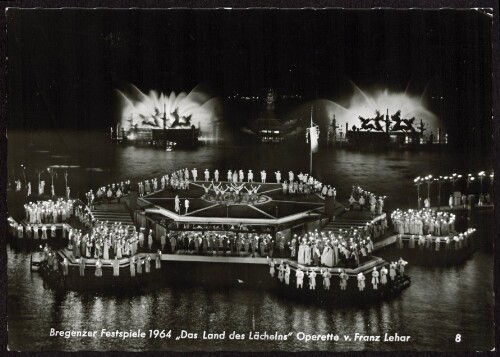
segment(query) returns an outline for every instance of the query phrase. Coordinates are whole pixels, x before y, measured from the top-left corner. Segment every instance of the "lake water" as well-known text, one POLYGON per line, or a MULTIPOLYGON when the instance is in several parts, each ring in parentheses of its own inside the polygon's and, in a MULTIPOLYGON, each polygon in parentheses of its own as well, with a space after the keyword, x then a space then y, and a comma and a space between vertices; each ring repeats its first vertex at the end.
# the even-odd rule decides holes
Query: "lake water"
MULTIPOLYGON (((472 257, 461 266, 432 268, 410 265, 407 270, 413 284, 395 299, 366 306, 334 307, 293 301, 269 292, 235 288, 169 287, 141 295, 117 296, 69 292, 58 294, 46 287, 38 274, 29 272, 29 253, 16 251, 7 246, 8 295, 7 300, 9 346, 11 350, 126 350, 135 351, 158 350, 202 351, 235 350, 246 351, 365 350, 455 351, 459 350, 484 351, 494 348, 492 223, 491 214, 480 214, 473 223, 478 229, 479 247, 472 257), (144 330, 172 330, 172 339, 130 339, 49 337, 51 327, 57 330, 144 330), (409 342, 376 342, 344 341, 343 335, 355 334, 370 335, 398 334, 411 336, 409 342), (294 333, 285 341, 269 341, 249 340, 249 331, 285 334, 294 333), (300 341, 295 337, 298 332, 309 334, 340 334, 340 341, 300 341), (226 339, 222 341, 201 340, 203 330, 216 333, 226 331, 226 339), (182 329, 199 334, 196 340, 175 340, 182 329), (228 335, 233 331, 245 335, 245 340, 229 340, 228 335), (454 342, 458 333, 461 342, 454 342)), ((67 166, 69 184, 74 195, 105 184, 129 179, 133 181, 159 176, 183 167, 224 171, 230 169, 274 172, 309 171, 309 153, 285 146, 202 146, 196 150, 165 152, 149 148, 115 146, 106 141, 102 133, 38 132, 32 136, 23 133, 9 133, 8 159, 9 178, 22 177, 21 164, 26 165, 26 177, 36 186, 36 169, 45 169, 53 165, 67 166)), ((491 159, 471 153, 467 155, 453 153, 394 151, 386 153, 374 153, 343 150, 323 150, 314 155, 313 174, 321 180, 336 186, 339 199, 346 199, 352 185, 358 185, 377 194, 388 196, 388 210, 415 206, 417 199, 413 178, 427 174, 474 173, 491 167, 491 159)), ((59 175, 55 178, 56 192, 64 187, 64 169, 57 169, 59 175)), ((451 183, 442 186, 443 203, 447 202, 451 189, 451 183)), ((430 198, 436 200, 437 188, 433 184, 430 198)), ((479 183, 475 182, 470 190, 479 192, 479 183)), ((465 189, 464 183, 457 183, 456 189, 465 189)), ((50 181, 50 176, 45 172, 41 178, 50 181)), ((427 187, 422 185, 421 192, 426 195, 427 187)), ((489 189, 489 182, 484 182, 484 190, 489 189)))

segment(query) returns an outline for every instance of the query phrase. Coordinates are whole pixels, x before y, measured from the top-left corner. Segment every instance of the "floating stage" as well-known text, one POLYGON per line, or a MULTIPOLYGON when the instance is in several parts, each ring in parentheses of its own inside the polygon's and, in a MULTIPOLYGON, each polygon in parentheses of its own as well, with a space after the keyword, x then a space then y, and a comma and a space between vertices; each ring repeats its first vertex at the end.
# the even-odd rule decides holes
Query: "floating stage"
MULTIPOLYGON (((325 199, 316 194, 295 196, 283 193, 281 185, 274 183, 245 183, 246 188, 259 186, 258 197, 250 203, 248 195, 241 195, 241 199, 235 200, 228 197, 223 201, 216 201, 213 190, 206 194, 204 187, 209 186, 209 182, 191 182, 188 190, 179 190, 165 189, 137 198, 137 209, 134 214, 136 225, 155 232, 153 250, 160 248, 160 237, 162 232, 186 231, 203 233, 208 232, 258 234, 264 233, 272 236, 275 243, 277 238, 288 239, 294 234, 301 234, 307 231, 321 228, 321 224, 328 220, 325 211, 326 206, 334 214, 344 210, 344 205, 325 199), (175 213, 175 198, 178 194, 183 212, 175 213), (184 201, 187 197, 190 203, 188 213, 184 208, 184 201)), ((174 254, 161 254, 162 269, 154 269, 154 259, 155 253, 151 253, 151 271, 131 277, 129 259, 120 259, 120 277, 113 276, 111 261, 102 261, 102 277, 95 276, 95 259, 86 260, 85 276, 80 276, 78 264, 69 249, 58 250, 59 261, 66 257, 69 263, 67 276, 62 276, 61 266, 56 273, 49 267, 43 267, 40 271, 55 286, 66 289, 77 290, 103 290, 140 289, 165 284, 256 287, 272 287, 275 283, 269 276, 267 255, 271 255, 273 249, 267 248, 262 257, 257 252, 254 257, 243 252, 239 254, 233 251, 222 252, 222 246, 219 255, 196 255, 192 250, 174 254)), ((171 253, 168 241, 163 253, 171 253)), ((135 257, 143 259, 147 253, 140 253, 135 257)), ((278 247, 274 247, 274 256, 279 255, 278 247)))
MULTIPOLYGON (((64 290, 123 292, 131 291, 142 292, 170 285, 221 287, 221 286, 272 290, 309 301, 324 301, 335 303, 350 301, 372 301, 396 295, 411 284, 405 274, 374 290, 369 282, 373 267, 379 268, 389 265, 381 258, 373 256, 355 269, 346 268, 344 272, 350 276, 346 290, 340 290, 339 282, 340 267, 326 268, 299 265, 295 260, 289 258, 289 251, 280 251, 275 243, 281 239, 288 243, 293 235, 321 229, 332 217, 346 213, 345 206, 335 201, 330 197, 325 198, 313 193, 306 195, 292 195, 283 192, 280 183, 245 183, 247 187, 260 185, 258 197, 252 199, 247 195, 242 195, 238 198, 226 196, 223 200, 217 200, 213 192, 205 192, 209 182, 198 181, 191 184, 187 190, 165 189, 137 198, 137 206, 141 209, 134 212, 136 225, 157 232, 160 227, 166 232, 186 231, 193 232, 217 232, 229 235, 238 233, 255 234, 265 233, 273 238, 274 248, 267 247, 264 252, 257 248, 254 254, 235 251, 234 246, 223 249, 216 254, 212 251, 205 255, 197 254, 191 250, 177 251, 173 254, 160 254, 161 267, 156 268, 156 253, 152 253, 159 246, 159 234, 154 235, 155 240, 151 253, 140 252, 133 257, 144 261, 150 255, 150 271, 146 273, 144 265, 141 273, 131 274, 130 258, 119 259, 119 276, 113 276, 112 260, 102 260, 102 276, 96 276, 96 259, 85 259, 84 275, 80 275, 80 267, 72 251, 66 248, 57 251, 59 265, 56 271, 46 263, 37 263, 40 273, 53 288, 64 290), (330 291, 323 288, 321 275, 316 278, 318 282, 316 290, 309 290, 306 277, 303 289, 296 289, 294 271, 299 268, 305 271, 329 270, 332 274, 330 291), (282 261, 291 267, 292 273, 289 286, 271 276, 268 255, 273 256, 276 263, 282 261), (356 277, 361 272, 366 274, 367 283, 364 291, 358 291, 356 277), (179 196, 183 210, 175 213, 175 196, 179 196), (61 262, 65 257, 68 262, 68 274, 64 276, 61 262), (188 211, 182 206, 186 197, 190 203, 188 211)), ((358 214, 351 212, 350 216, 360 216, 356 222, 363 226, 368 221, 377 220, 385 217, 385 213, 368 219, 365 212, 358 214)), ((168 242, 165 251, 171 253, 168 242)))
POLYGON ((70 229, 74 227, 67 223, 45 223, 47 238, 42 238, 42 228, 43 224, 34 225, 30 223, 31 229, 30 237, 26 235, 26 228, 29 224, 25 219, 18 223, 11 218, 9 218, 10 230, 7 236, 8 242, 14 247, 19 249, 36 250, 41 246, 48 245, 54 248, 61 248, 67 245, 67 235, 70 229), (17 227, 22 226, 23 231, 23 235, 21 238, 18 234, 17 227), (34 238, 34 229, 38 230, 37 231, 38 238, 34 238), (55 226, 55 235, 52 234, 51 226, 55 226))
MULTIPOLYGON (((346 290, 340 290, 339 268, 301 267, 305 271, 328 269, 332 273, 330 290, 324 289, 321 275, 316 276, 317 286, 315 290, 309 290, 308 278, 304 278, 304 287, 300 289, 296 287, 295 271, 298 265, 295 261, 285 258, 275 260, 283 261, 291 266, 292 273, 289 286, 278 279, 276 274, 271 278, 268 258, 259 257, 246 257, 206 256, 161 254, 161 267, 157 269, 153 253, 152 255, 150 272, 146 272, 143 264, 142 272, 131 276, 129 259, 120 259, 119 266, 120 271, 119 276, 114 276, 111 261, 102 260, 102 276, 96 276, 96 259, 87 259, 83 277, 80 275, 79 266, 75 259, 68 258, 68 275, 62 275, 61 260, 73 254, 65 249, 58 251, 59 266, 57 272, 45 262, 35 262, 37 267, 48 286, 58 291, 65 291, 98 292, 112 294, 141 294, 168 286, 201 286, 209 288, 236 288, 274 291, 280 296, 310 302, 332 304, 343 304, 370 303, 394 297, 410 286, 411 280, 407 275, 397 275, 394 281, 390 280, 384 285, 379 284, 376 291, 370 283, 371 273, 374 266, 378 268, 389 265, 382 258, 374 257, 355 269, 344 269, 349 276, 346 290), (360 271, 366 275, 366 287, 363 292, 358 290, 356 277, 360 271)), ((142 253, 135 255, 136 259, 146 259, 147 254, 142 253)))
MULTIPOLYGON (((394 280, 389 279, 386 285, 379 284, 378 289, 374 289, 370 283, 373 266, 378 270, 389 265, 382 258, 374 257, 354 269, 336 267, 332 268, 299 265, 296 261, 286 258, 274 260, 289 265, 292 271, 289 286, 278 279, 276 274, 271 278, 268 258, 243 256, 206 256, 183 254, 161 254, 161 267, 156 269, 155 254, 150 254, 150 272, 146 272, 143 263, 142 273, 131 274, 129 258, 119 259, 119 276, 113 276, 112 260, 102 260, 102 277, 95 276, 97 259, 86 259, 85 263, 84 276, 80 275, 80 267, 72 252, 66 248, 56 252, 59 262, 66 258, 68 262, 68 275, 63 275, 60 263, 56 272, 46 263, 36 262, 40 272, 50 286, 57 290, 96 291, 116 293, 121 292, 144 292, 170 285, 183 286, 232 287, 273 290, 291 296, 309 301, 337 303, 368 301, 374 301, 395 296, 411 284, 408 276, 398 274, 394 280), (322 284, 322 278, 318 273, 316 290, 309 290, 307 277, 301 290, 296 287, 295 271, 299 268, 306 272, 311 271, 329 270, 332 274, 330 290, 326 290, 322 284), (342 268, 349 277, 346 290, 339 290, 339 274, 342 268), (366 287, 364 291, 358 291, 356 277, 362 271, 366 277, 366 287)), ((149 253, 138 253, 134 257, 144 262, 149 253)))
POLYGON ((161 267, 157 270, 154 253, 149 254, 151 267, 150 272, 145 272, 145 261, 149 253, 138 253, 133 257, 142 261, 142 272, 131 276, 130 262, 128 258, 119 259, 119 276, 113 276, 112 260, 102 260, 102 277, 95 276, 97 259, 86 259, 85 264, 84 276, 80 275, 79 265, 71 251, 65 248, 57 252, 59 263, 66 257, 68 261, 68 276, 63 276, 61 264, 56 272, 52 267, 44 263, 40 272, 51 286, 57 289, 84 291, 105 291, 109 292, 140 291, 154 289, 173 284, 191 286, 195 285, 219 287, 233 287, 268 288, 272 286, 272 282, 268 278, 268 262, 266 258, 256 257, 206 256, 183 254, 161 254, 161 267))
POLYGON ((424 240, 419 242, 419 236, 408 234, 394 234, 374 244, 374 249, 378 250, 380 255, 389 260, 397 260, 402 254, 414 265, 439 266, 448 266, 461 264, 471 257, 475 251, 477 246, 477 235, 475 229, 470 229, 465 233, 456 233, 446 236, 423 236, 424 240), (393 245, 397 249, 386 250, 385 248, 393 245), (460 239, 454 239, 454 237, 460 237, 460 239))
MULTIPOLYGON (((150 255, 150 271, 132 275, 129 258, 119 259, 119 276, 113 276, 112 260, 102 260, 102 276, 96 276, 96 259, 86 259, 84 276, 80 276, 80 268, 72 252, 66 248, 57 251, 59 265, 56 272, 44 262, 33 262, 45 279, 54 289, 117 292, 143 292, 170 285, 272 289, 285 296, 307 301, 342 303, 356 301, 370 302, 395 296, 410 285, 410 278, 398 271, 394 279, 374 289, 371 282, 373 268, 389 267, 387 261, 396 261, 402 256, 413 264, 428 264, 456 263, 465 259, 473 252, 473 233, 462 243, 449 242, 447 246, 441 236, 440 250, 436 248, 437 237, 430 237, 426 244, 419 246, 417 241, 409 235, 396 235, 388 233, 373 240, 377 256, 370 256, 356 268, 304 266, 291 259, 288 247, 283 251, 278 250, 277 242, 281 239, 288 243, 292 236, 323 229, 333 231, 338 235, 338 229, 358 228, 386 218, 385 212, 374 216, 366 211, 350 211, 330 197, 322 197, 315 193, 298 195, 283 193, 281 185, 274 183, 244 183, 247 188, 259 186, 258 196, 253 199, 245 194, 235 197, 226 195, 223 199, 217 199, 212 189, 206 192, 209 182, 198 181, 191 182, 188 189, 176 190, 169 188, 150 193, 136 199, 137 208, 134 212, 134 225, 155 232, 152 251, 138 253, 134 257, 143 261, 150 255), (229 236, 241 233, 270 235, 275 243, 272 250, 268 245, 263 253, 258 247, 255 254, 236 252, 234 246, 223 249, 216 255, 213 251, 203 255, 191 248, 172 253, 168 241, 160 256, 161 267, 156 269, 155 259, 162 232, 221 233, 229 236), (305 272, 317 271, 315 290, 309 289, 308 276, 304 278, 303 288, 297 288, 295 271, 299 268, 305 272), (289 283, 278 279, 278 266, 281 262, 290 266, 291 272, 289 283), (321 269, 331 271, 331 289, 324 289, 321 269), (344 269, 349 277, 345 291, 340 289, 340 269, 344 269), (357 275, 361 272, 366 275, 365 290, 359 291, 357 284, 357 275), (272 256, 276 264, 276 274, 271 278, 268 256, 272 256), (61 262, 65 257, 68 261, 68 274, 64 276, 61 262), (180 198, 181 212, 175 212, 175 196, 180 198), (184 199, 189 199, 189 207, 186 212, 184 205, 184 199), (391 245, 397 248, 387 250, 391 245)), ((96 208, 95 213, 100 216, 102 212, 125 210, 124 205, 109 203, 96 208)))
MULTIPOLYGON (((372 276, 371 275, 374 267, 380 272, 381 267, 385 267, 389 272, 389 265, 386 261, 379 257, 372 256, 371 259, 365 262, 355 269, 337 267, 331 268, 325 267, 303 266, 292 260, 283 260, 283 264, 289 264, 291 272, 288 285, 284 279, 278 279, 278 271, 275 275, 274 278, 277 283, 277 289, 280 294, 286 297, 291 297, 310 302, 317 302, 331 304, 355 304, 360 303, 364 304, 394 297, 410 286, 411 280, 408 275, 397 273, 393 280, 388 275, 386 284, 379 283, 376 290, 371 283, 372 276), (310 289, 308 276, 304 275, 303 288, 298 288, 297 283, 296 272, 299 268, 306 273, 313 271, 317 273, 316 278, 316 285, 315 289, 310 289), (349 277, 345 291, 340 288, 340 274, 343 270, 349 277), (323 271, 329 271, 331 274, 329 289, 325 287, 321 273, 323 271), (359 291, 357 277, 358 273, 363 273, 365 277, 365 287, 363 291, 359 291)), ((278 258, 276 262, 282 262, 278 258)))
MULTIPOLYGON (((318 220, 322 216, 332 216, 337 212, 344 210, 344 206, 337 202, 330 202, 313 193, 307 195, 292 195, 283 193, 281 185, 276 183, 245 183, 246 188, 259 187, 257 200, 249 202, 247 192, 243 188, 241 198, 237 200, 230 199, 216 200, 214 189, 209 189, 209 195, 205 194, 205 187, 209 186, 210 182, 197 181, 190 183, 188 190, 176 190, 166 189, 138 198, 137 205, 143 209, 145 214, 160 216, 171 223, 176 222, 170 227, 185 225, 196 225, 213 224, 255 226, 284 226, 293 225, 301 222, 318 220), (180 198, 181 212, 175 212, 175 196, 180 198), (189 210, 185 211, 184 203, 185 199, 189 199, 189 210)), ((221 182, 224 187, 228 182, 221 182)))

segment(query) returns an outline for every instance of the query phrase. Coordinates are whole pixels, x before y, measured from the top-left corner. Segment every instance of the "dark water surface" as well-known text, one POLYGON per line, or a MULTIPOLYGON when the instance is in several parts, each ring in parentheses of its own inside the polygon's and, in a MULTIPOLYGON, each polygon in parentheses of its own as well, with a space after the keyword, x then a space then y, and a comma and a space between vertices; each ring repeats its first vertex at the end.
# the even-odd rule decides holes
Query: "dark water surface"
MULTIPOLYGON (((329 350, 336 351, 359 350, 424 350, 445 351, 466 350, 477 351, 492 350, 494 343, 493 316, 493 261, 490 213, 475 219, 481 241, 479 248, 465 264, 454 267, 428 268, 411 264, 407 270, 412 279, 412 285, 394 300, 363 306, 340 307, 322 306, 293 301, 273 293, 241 288, 220 289, 168 287, 141 295, 121 296, 74 293, 57 294, 44 286, 42 279, 29 269, 29 254, 8 248, 8 319, 9 345, 11 350, 223 350, 259 351, 280 350, 329 350), (155 330, 172 330, 172 339, 145 339, 77 338, 49 337, 51 327, 57 330, 155 330), (355 333, 370 335, 398 334, 411 336, 410 342, 364 342, 344 341, 343 334, 354 337, 355 333), (307 334, 339 333, 341 340, 334 342, 298 341, 295 334, 302 331, 307 334), (250 331, 285 334, 293 332, 287 341, 259 341, 247 339, 250 331), (225 341, 201 340, 203 330, 216 333, 226 331, 225 341), (198 333, 197 340, 175 340, 182 329, 198 333), (245 335, 245 341, 229 340, 228 335, 234 331, 245 335), (458 333, 462 342, 454 342, 458 333)), ((215 170, 237 169, 273 172, 278 169, 284 174, 290 170, 308 172, 309 161, 307 152, 285 147, 204 146, 194 151, 165 152, 148 148, 114 146, 105 141, 102 134, 86 133, 50 132, 31 136, 21 133, 9 133, 9 179, 21 176, 20 163, 27 166, 26 175, 33 185, 36 181, 35 169, 56 165, 72 166, 67 170, 73 195, 104 184, 127 179, 136 180, 159 176, 182 167, 215 170)), ((336 187, 339 199, 346 199, 353 183, 381 195, 387 195, 389 209, 412 207, 416 202, 416 189, 412 183, 414 177, 429 174, 472 173, 491 168, 490 159, 472 154, 467 156, 450 153, 401 152, 377 153, 357 152, 345 150, 324 151, 314 155, 314 175, 336 187)), ((65 185, 62 169, 56 180, 56 192, 65 185)), ((451 187, 443 185, 443 202, 447 201, 451 187)), ((430 197, 436 200, 437 188, 433 184, 430 197)), ((44 174, 41 178, 50 181, 50 175, 44 174)), ((470 189, 479 190, 478 182, 470 189)))

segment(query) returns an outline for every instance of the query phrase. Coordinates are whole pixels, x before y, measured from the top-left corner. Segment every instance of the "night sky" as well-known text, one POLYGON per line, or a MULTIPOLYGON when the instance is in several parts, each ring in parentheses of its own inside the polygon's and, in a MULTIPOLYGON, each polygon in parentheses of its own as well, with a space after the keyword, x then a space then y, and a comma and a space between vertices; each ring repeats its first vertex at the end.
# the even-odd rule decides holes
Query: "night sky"
POLYGON ((92 129, 108 127, 114 123, 117 107, 116 89, 129 82, 145 92, 151 89, 169 92, 189 91, 201 82, 214 94, 224 98, 232 94, 261 95, 266 88, 273 87, 278 93, 301 94, 304 100, 319 98, 341 100, 353 93, 352 82, 364 89, 384 88, 404 92, 410 80, 408 92, 419 96, 427 86, 425 94, 430 110, 437 114, 449 127, 450 141, 457 144, 463 141, 488 144, 491 138, 491 16, 479 11, 463 10, 221 10, 12 10, 7 11, 8 51, 8 108, 10 129, 92 129), (432 100, 433 96, 445 97, 442 101, 432 100))

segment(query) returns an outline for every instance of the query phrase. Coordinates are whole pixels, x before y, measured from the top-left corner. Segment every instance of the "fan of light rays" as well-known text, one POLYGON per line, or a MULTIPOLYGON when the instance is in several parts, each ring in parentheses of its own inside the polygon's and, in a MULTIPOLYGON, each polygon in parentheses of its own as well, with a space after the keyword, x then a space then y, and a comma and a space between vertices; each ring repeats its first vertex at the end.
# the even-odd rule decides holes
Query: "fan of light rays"
POLYGON ((199 126, 202 132, 210 132, 213 121, 217 121, 221 111, 219 110, 220 102, 217 97, 212 97, 206 93, 198 86, 188 93, 183 92, 179 93, 172 92, 169 94, 152 90, 147 95, 130 83, 124 90, 117 90, 120 99, 121 111, 121 116, 120 125, 127 130, 134 128, 141 129, 158 129, 162 128, 177 129, 188 128, 192 125, 199 126))
POLYGON ((380 114, 384 115, 388 112, 389 116, 394 115, 397 111, 401 111, 401 118, 408 119, 415 117, 415 126, 422 121, 426 126, 427 134, 433 131, 435 132, 442 124, 437 116, 426 108, 425 104, 425 91, 420 95, 415 95, 409 94, 407 89, 405 92, 394 92, 387 89, 380 89, 369 92, 364 91, 354 84, 354 94, 345 102, 343 106, 330 100, 324 100, 325 117, 330 121, 334 114, 338 124, 344 127, 346 122, 350 129, 354 125, 359 128, 361 123, 358 117, 369 118, 374 118, 377 110, 380 114))

